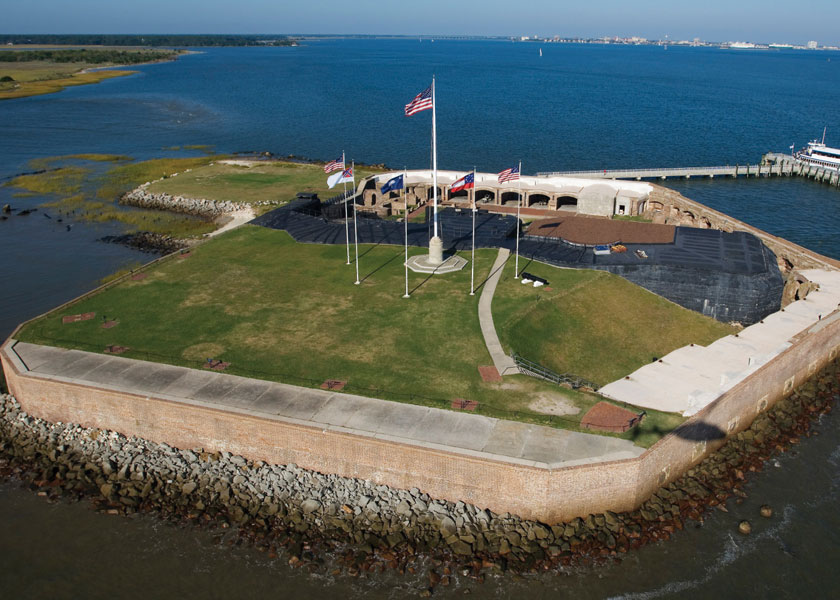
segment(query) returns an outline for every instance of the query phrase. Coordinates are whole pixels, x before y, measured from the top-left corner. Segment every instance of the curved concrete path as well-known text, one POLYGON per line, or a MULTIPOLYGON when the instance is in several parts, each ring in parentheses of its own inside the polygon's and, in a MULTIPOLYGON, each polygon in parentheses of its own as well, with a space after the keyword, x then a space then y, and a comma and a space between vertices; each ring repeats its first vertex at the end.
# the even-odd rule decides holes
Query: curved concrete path
POLYGON ((504 352, 494 326, 491 307, 494 294, 504 266, 509 257, 510 251, 505 248, 501 248, 498 254, 490 275, 481 292, 478 309, 480 325, 486 346, 500 375, 518 374, 519 371, 513 359, 504 352))

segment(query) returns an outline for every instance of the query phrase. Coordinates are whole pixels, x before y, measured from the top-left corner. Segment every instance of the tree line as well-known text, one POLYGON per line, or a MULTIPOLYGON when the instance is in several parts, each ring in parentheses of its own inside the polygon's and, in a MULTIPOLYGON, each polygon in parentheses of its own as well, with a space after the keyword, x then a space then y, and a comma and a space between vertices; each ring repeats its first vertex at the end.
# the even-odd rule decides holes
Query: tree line
POLYGON ((48 61, 58 63, 113 64, 128 65, 170 59, 178 53, 171 51, 138 51, 75 49, 69 50, 28 50, 0 51, 0 62, 48 61))
POLYGON ((218 46, 283 46, 296 45, 295 40, 286 36, 252 35, 188 34, 159 34, 137 35, 97 34, 42 34, 34 35, 12 34, 0 34, 0 44, 39 44, 101 46, 142 46, 161 47, 218 46))

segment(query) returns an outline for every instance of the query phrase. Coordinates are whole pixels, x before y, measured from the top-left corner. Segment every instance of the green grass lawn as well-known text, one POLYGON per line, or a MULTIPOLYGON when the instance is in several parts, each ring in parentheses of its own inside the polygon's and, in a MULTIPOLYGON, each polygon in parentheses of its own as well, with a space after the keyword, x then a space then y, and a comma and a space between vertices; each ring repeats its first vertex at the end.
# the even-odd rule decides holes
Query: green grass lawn
MULTIPOLYGON (((346 392, 446 408, 456 397, 478 401, 480 414, 577 430, 582 415, 601 398, 597 394, 569 390, 522 375, 507 377, 501 383, 485 383, 476 367, 492 364, 480 332, 477 313, 478 294, 469 296, 470 269, 440 277, 409 273, 410 299, 404 299, 403 247, 360 245, 360 285, 355 285, 355 266, 345 264, 345 247, 297 244, 284 232, 247 225, 195 247, 188 258, 173 257, 146 270, 147 278, 140 281, 127 279, 27 325, 17 337, 27 341, 101 352, 111 343, 132 348, 124 356, 197 368, 209 357, 229 361, 232 374, 315 387, 328 379, 348 380, 346 392), (95 320, 62 325, 61 316, 93 311, 95 320), (119 321, 115 328, 102 329, 102 318, 119 321)), ((649 411, 642 428, 622 436, 646 447, 684 420, 677 416, 649 411)), ((495 258, 496 250, 476 251, 476 282, 484 281, 495 258)), ((598 342, 617 346, 606 333, 598 342)), ((503 282, 499 288, 519 292, 519 288, 503 282)), ((539 359, 537 350, 522 353, 539 359)), ((416 247, 411 254, 426 252, 416 247)))
POLYGON ((535 262, 526 264, 527 271, 548 280, 551 290, 524 285, 513 278, 513 260, 509 260, 494 298, 493 309, 496 328, 505 349, 515 351, 558 372, 575 374, 601 385, 620 378, 673 350, 691 343, 706 345, 723 336, 736 332, 736 328, 684 308, 610 273, 592 270, 563 269, 535 262))
MULTIPOLYGON (((315 192, 324 200, 343 191, 342 185, 329 190, 326 183, 327 176, 321 164, 308 164, 280 161, 271 161, 248 167, 228 164, 216 163, 191 170, 152 184, 148 190, 153 193, 165 193, 193 198, 202 198, 215 200, 252 203, 264 201, 285 202, 293 199, 298 192, 315 192)), ((381 170, 356 166, 356 182, 381 170)), ((270 210, 270 206, 262 210, 270 210)))

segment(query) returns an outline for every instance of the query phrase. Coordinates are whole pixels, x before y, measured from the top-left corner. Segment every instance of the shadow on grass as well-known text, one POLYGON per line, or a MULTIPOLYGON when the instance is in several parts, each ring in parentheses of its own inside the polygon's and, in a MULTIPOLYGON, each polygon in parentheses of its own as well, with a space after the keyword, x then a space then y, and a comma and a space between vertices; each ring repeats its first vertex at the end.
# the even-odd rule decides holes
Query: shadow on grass
POLYGON ((396 259, 400 256, 402 256, 402 253, 399 253, 392 256, 392 257, 381 264, 372 271, 361 278, 362 283, 363 282, 385 267, 396 259))
POLYGON ((359 259, 363 258, 364 257, 369 253, 381 245, 383 244, 380 240, 379 242, 373 243, 366 243, 369 247, 363 252, 359 255, 359 259))
POLYGON ((417 290, 434 277, 434 273, 429 273, 426 278, 414 287, 409 293, 410 294, 414 294, 417 290))
MULTIPOLYGON (((526 263, 521 268, 519 272, 519 275, 526 271, 528 267, 532 264, 533 260, 533 258, 528 258, 526 263)), ((520 258, 524 258, 521 256, 520 254, 520 258)))

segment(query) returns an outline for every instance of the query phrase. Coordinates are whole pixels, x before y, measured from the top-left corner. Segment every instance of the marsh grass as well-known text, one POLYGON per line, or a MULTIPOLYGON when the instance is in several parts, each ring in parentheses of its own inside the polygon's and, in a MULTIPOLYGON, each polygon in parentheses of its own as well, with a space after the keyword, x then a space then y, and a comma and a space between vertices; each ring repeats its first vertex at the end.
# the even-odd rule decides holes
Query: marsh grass
POLYGON ((66 166, 41 173, 20 175, 5 183, 4 186, 14 187, 23 189, 30 193, 44 195, 51 194, 65 196, 77 194, 81 191, 83 185, 92 172, 89 168, 77 166, 66 166))
POLYGON ((134 160, 130 156, 110 154, 92 153, 83 153, 79 154, 64 155, 33 159, 29 161, 30 168, 37 170, 46 169, 51 167, 57 163, 72 160, 98 162, 122 162, 134 160))
POLYGON ((170 177, 187 169, 194 169, 204 166, 217 159, 216 157, 203 157, 173 158, 156 159, 115 166, 108 170, 98 181, 97 197, 104 199, 112 200, 143 183, 164 177, 170 177))
POLYGON ((201 218, 164 211, 128 208, 111 203, 93 200, 82 194, 75 195, 45 203, 42 207, 54 209, 59 215, 78 221, 96 223, 118 222, 127 226, 129 232, 143 231, 181 238, 197 237, 215 230, 217 226, 212 222, 201 218))
POLYGON ((144 231, 181 238, 194 238, 216 230, 216 226, 212 221, 198 217, 165 211, 120 206, 117 201, 120 195, 152 177, 167 176, 186 168, 204 164, 211 159, 205 157, 164 159, 125 164, 131 158, 120 155, 100 154, 77 154, 39 159, 33 167, 48 168, 58 163, 75 160, 96 163, 115 163, 103 173, 89 167, 66 165, 39 173, 18 176, 4 185, 25 189, 27 195, 53 196, 42 206, 50 208, 63 217, 78 221, 95 223, 118 222, 126 226, 128 232, 144 231))
MULTIPOLYGON (((0 83, 0 100, 20 98, 59 92, 67 87, 97 83, 112 78, 130 75, 136 73, 135 71, 111 70, 71 73, 57 67, 49 67, 42 70, 32 69, 25 72, 16 69, 17 63, 10 63, 0 70, 0 74, 11 76, 16 81, 0 83), (41 78, 29 79, 33 76, 41 78)), ((78 72, 78 64, 71 69, 78 72)))

